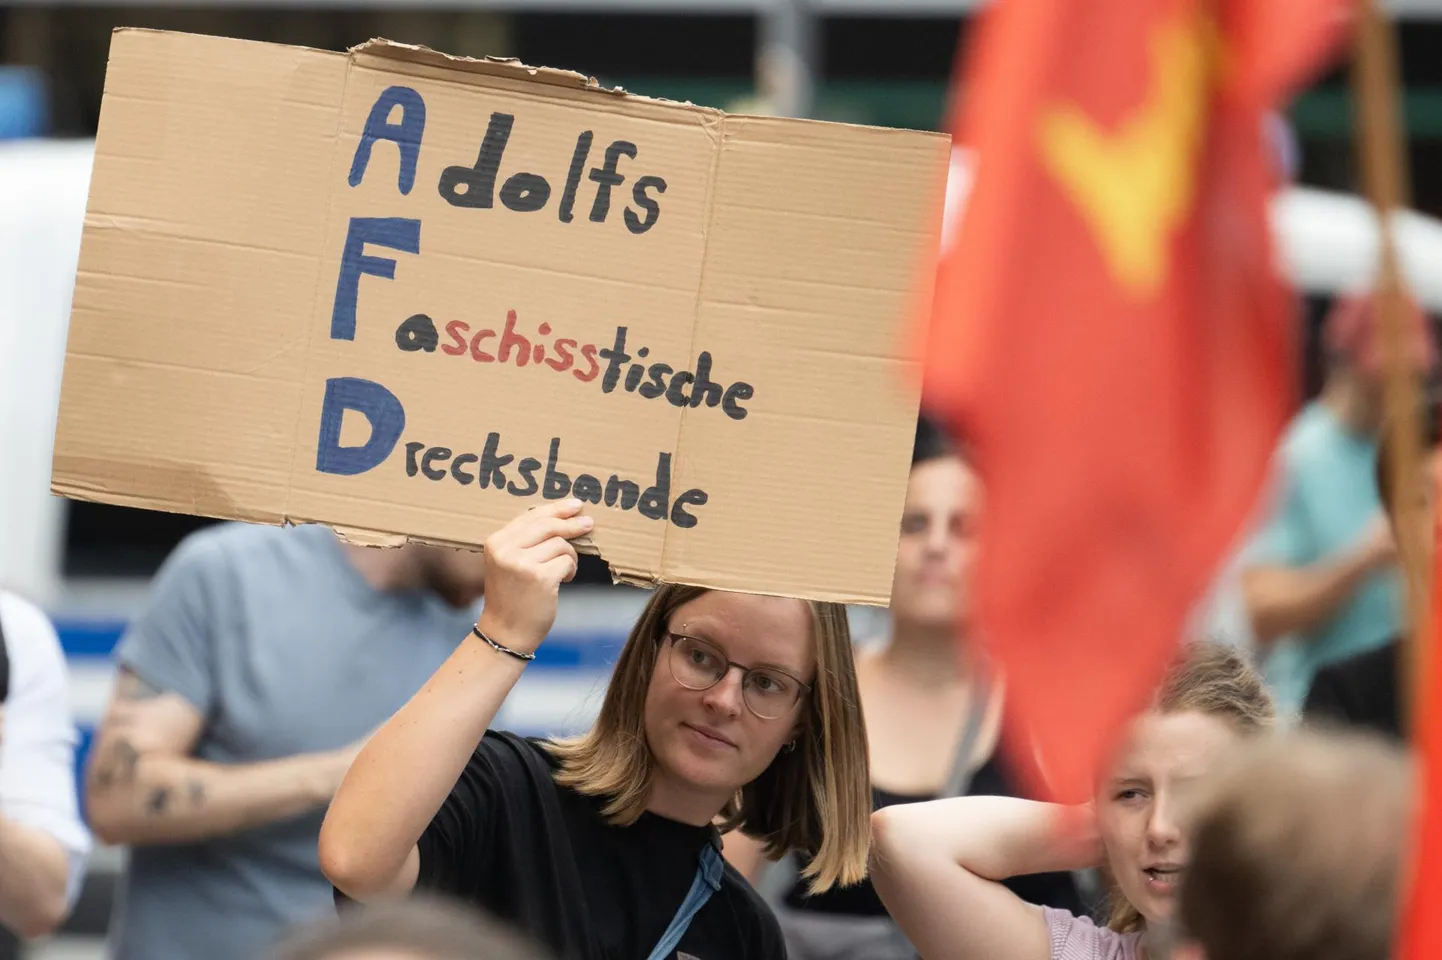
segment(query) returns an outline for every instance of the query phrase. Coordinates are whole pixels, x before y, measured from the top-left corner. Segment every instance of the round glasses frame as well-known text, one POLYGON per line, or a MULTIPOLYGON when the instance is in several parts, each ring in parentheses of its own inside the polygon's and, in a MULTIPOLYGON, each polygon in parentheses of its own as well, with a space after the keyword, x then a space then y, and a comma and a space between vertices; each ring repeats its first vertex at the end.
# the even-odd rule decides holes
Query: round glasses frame
POLYGON ((760 719, 769 721, 779 719, 806 696, 812 692, 813 687, 786 671, 776 667, 750 667, 731 661, 719 647, 708 641, 682 633, 666 631, 657 639, 658 647, 669 640, 670 650, 666 656, 668 668, 674 680, 684 688, 695 691, 707 690, 719 683, 734 669, 742 670, 742 699, 748 710, 760 719), (755 673, 784 676, 797 686, 797 694, 776 716, 767 716, 756 709, 746 695, 746 682, 755 673), (724 667, 714 680, 700 687, 682 680, 677 671, 675 660, 679 642, 684 640, 701 645, 716 656, 724 667))

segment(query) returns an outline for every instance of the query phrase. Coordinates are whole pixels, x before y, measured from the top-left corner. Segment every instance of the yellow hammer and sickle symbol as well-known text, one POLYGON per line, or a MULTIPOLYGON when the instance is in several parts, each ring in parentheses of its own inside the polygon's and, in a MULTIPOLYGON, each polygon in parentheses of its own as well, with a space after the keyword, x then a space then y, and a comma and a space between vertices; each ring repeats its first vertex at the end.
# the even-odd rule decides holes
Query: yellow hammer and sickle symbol
POLYGON ((1197 153, 1201 146, 1217 38, 1209 22, 1195 19, 1158 29, 1150 38, 1152 85, 1143 104, 1113 132, 1105 131, 1077 105, 1061 103, 1044 108, 1038 125, 1042 162, 1080 211, 1098 241, 1108 266, 1123 289, 1142 300, 1157 293, 1165 279, 1169 235, 1187 216, 1195 193, 1197 153))

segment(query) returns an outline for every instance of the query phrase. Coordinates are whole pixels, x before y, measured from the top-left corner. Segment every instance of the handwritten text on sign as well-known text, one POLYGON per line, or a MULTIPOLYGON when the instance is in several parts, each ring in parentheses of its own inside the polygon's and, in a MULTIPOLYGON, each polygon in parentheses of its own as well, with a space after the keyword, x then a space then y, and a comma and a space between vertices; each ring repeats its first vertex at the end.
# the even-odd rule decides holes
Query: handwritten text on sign
MULTIPOLYGON (((515 365, 594 384, 603 395, 619 391, 680 408, 713 408, 732 420, 744 420, 755 387, 741 380, 727 383, 712 379, 713 356, 704 350, 679 368, 651 354, 649 347, 629 341, 628 327, 616 326, 613 342, 605 346, 564 336, 547 321, 530 328, 511 310, 492 328, 418 312, 402 320, 395 331, 395 345, 401 351, 456 358, 454 363, 515 365)), ((470 451, 408 439, 401 462, 408 477, 504 491, 516 497, 576 498, 689 528, 698 520, 688 509, 705 505, 709 494, 697 488, 670 495, 671 452, 658 453, 654 485, 613 474, 606 478, 561 470, 560 437, 551 438, 546 460, 505 451, 500 433, 490 432, 478 449, 470 451)), ((315 469, 323 473, 351 476, 375 469, 390 458, 406 431, 406 415, 398 396, 377 381, 339 376, 326 380, 315 469), (366 417, 372 429, 362 446, 341 446, 341 420, 348 409, 366 417)), ((436 184, 440 196, 455 208, 492 209, 497 202, 515 213, 534 214, 548 209, 553 193, 551 182, 539 173, 516 172, 497 185, 508 142, 519 131, 515 116, 495 111, 490 118, 474 164, 445 166, 436 184)), ((354 341, 360 280, 363 275, 394 280, 399 258, 366 252, 368 246, 411 256, 421 255, 422 223, 417 217, 351 217, 342 254, 331 317, 330 338, 354 341)), ((415 183, 426 118, 426 103, 415 89, 391 85, 372 106, 349 169, 348 183, 353 188, 363 181, 375 143, 389 140, 399 149, 398 191, 408 197, 415 183)), ((555 211, 561 223, 573 222, 583 190, 589 194, 589 222, 605 224, 612 215, 613 193, 628 181, 620 161, 638 159, 638 145, 619 139, 605 147, 599 164, 587 169, 593 146, 592 130, 578 134, 555 211)), ((644 234, 660 220, 666 180, 647 174, 636 178, 620 218, 631 235, 644 234)))

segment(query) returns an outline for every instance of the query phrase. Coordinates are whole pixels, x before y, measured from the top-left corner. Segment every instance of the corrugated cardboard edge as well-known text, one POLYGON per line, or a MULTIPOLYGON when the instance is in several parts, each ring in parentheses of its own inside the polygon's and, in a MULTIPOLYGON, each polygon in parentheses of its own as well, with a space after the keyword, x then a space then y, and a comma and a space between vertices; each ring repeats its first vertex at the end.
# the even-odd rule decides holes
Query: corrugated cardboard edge
MULTIPOLYGON (((302 44, 280 43, 274 41, 258 40, 221 34, 163 28, 120 25, 112 28, 110 51, 114 50, 114 38, 122 34, 149 34, 167 36, 194 36, 208 39, 272 47, 285 47, 292 50, 332 57, 342 57, 346 55, 336 50, 310 46, 302 44)), ((110 54, 106 57, 108 63, 110 54)))
MULTIPOLYGON (((330 527, 344 541, 358 546, 384 548, 392 548, 415 544, 469 550, 483 549, 483 545, 466 541, 454 541, 443 538, 426 537, 346 525, 340 525, 318 520, 309 520, 287 517, 284 522, 288 524, 314 523, 330 527)), ((579 553, 600 556, 599 549, 589 537, 582 537, 571 541, 579 553)))
POLYGON ((413 540, 409 536, 387 533, 360 528, 327 524, 341 540, 349 544, 366 547, 387 548, 395 548, 404 546, 413 540))
MULTIPOLYGON (((254 517, 250 522, 266 522, 281 526, 312 523, 327 526, 346 543, 369 548, 391 549, 413 544, 468 550, 484 550, 483 544, 411 535, 337 524, 288 516, 281 521, 271 518, 254 517)), ((622 567, 606 560, 599 546, 587 535, 570 541, 579 554, 596 556, 605 562, 613 584, 651 589, 668 582, 660 573, 622 567)))
MULTIPOLYGON (((468 542, 452 541, 335 524, 317 520, 313 521, 287 517, 278 525, 292 525, 304 523, 316 523, 328 527, 345 543, 368 548, 392 549, 415 544, 467 550, 483 550, 485 545, 468 542)), ((571 541, 579 554, 596 556, 605 562, 613 584, 648 589, 654 588, 665 582, 661 577, 643 570, 622 568, 605 559, 599 547, 588 537, 584 536, 571 541)))
POLYGON ((347 49, 347 54, 352 57, 368 55, 472 73, 546 83, 576 89, 591 90, 625 96, 624 90, 603 87, 596 79, 574 71, 547 67, 530 67, 513 58, 488 57, 472 58, 448 54, 420 45, 403 43, 382 38, 375 38, 347 49))
POLYGON ((374 38, 347 49, 347 55, 354 61, 368 57, 373 57, 457 72, 536 83, 609 96, 624 100, 685 107, 689 109, 722 116, 722 111, 690 102, 644 96, 627 91, 620 87, 607 87, 593 77, 578 72, 558 68, 529 66, 514 58, 491 57, 475 58, 447 54, 424 46, 393 41, 383 38, 374 38))
MULTIPOLYGON (((483 544, 426 537, 335 524, 317 520, 311 521, 287 517, 283 524, 315 523, 329 527, 346 543, 368 548, 391 549, 413 544, 468 550, 484 550, 483 544)), ((579 554, 596 556, 605 562, 613 584, 650 589, 667 582, 659 575, 644 570, 619 567, 606 560, 601 550, 590 537, 581 537, 570 541, 579 554)))

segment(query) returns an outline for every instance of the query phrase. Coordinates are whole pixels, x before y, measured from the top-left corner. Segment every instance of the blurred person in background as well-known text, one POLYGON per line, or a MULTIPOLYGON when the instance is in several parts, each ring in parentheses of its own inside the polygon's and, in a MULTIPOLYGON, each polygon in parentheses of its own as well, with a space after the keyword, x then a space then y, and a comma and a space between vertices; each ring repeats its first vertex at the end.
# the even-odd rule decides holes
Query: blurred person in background
MULTIPOLYGON (((1404 605, 1399 632, 1380 646, 1321 667, 1316 673, 1304 703, 1305 718, 1365 727, 1396 739, 1402 739, 1402 704, 1398 694, 1399 653, 1406 630, 1404 605)), ((1419 539, 1419 555, 1430 559, 1435 551, 1436 529, 1435 501, 1442 478, 1442 438, 1439 434, 1436 395, 1419 404, 1416 418, 1421 429, 1421 474, 1416 490, 1418 511, 1412 535, 1419 539)), ((1398 517, 1393 500, 1391 431, 1384 433, 1375 464, 1375 486, 1395 536, 1404 533, 1395 527, 1398 517)))
POLYGON ((88 812, 96 833, 107 842, 131 846, 111 931, 113 954, 123 960, 238 960, 255 957, 286 925, 334 910, 330 885, 321 873, 316 848, 322 815, 361 741, 417 691, 473 621, 484 581, 480 554, 419 545, 384 550, 345 544, 326 526, 278 527, 225 523, 192 534, 177 547, 154 579, 144 610, 132 622, 117 648, 118 675, 87 769, 88 812))
POLYGON ((493 919, 454 902, 419 895, 413 899, 346 910, 339 916, 311 922, 291 931, 263 960, 548 960, 546 954, 532 942, 493 919))
POLYGON ((873 882, 892 915, 928 960, 1158 960, 1151 942, 1157 929, 1165 931, 1174 911, 1179 880, 1191 854, 1185 831, 1188 801, 1199 781, 1241 741, 1270 727, 1275 707, 1263 682, 1243 653, 1229 645, 1192 641, 1181 649, 1150 708, 1135 719, 1110 771, 1099 777, 1093 802, 1073 808, 1006 797, 966 797, 889 807, 874 813, 873 882), (1099 928, 1090 918, 1025 902, 1000 882, 1018 875, 1089 867, 1104 863, 1114 891, 1108 925, 1099 928))
POLYGON ((320 840, 321 863, 343 897, 366 902, 404 896, 415 889, 460 898, 520 928, 563 960, 699 958, 703 960, 782 960, 786 950, 774 916, 745 879, 721 857, 721 831, 736 828, 763 839, 779 855, 798 848, 808 856, 806 876, 815 892, 858 882, 866 872, 869 803, 865 730, 858 702, 847 614, 842 605, 666 584, 654 590, 620 653, 595 724, 585 734, 561 740, 533 740, 490 728, 494 717, 552 626, 561 584, 575 575, 575 540, 594 528, 578 500, 533 508, 485 542, 487 599, 478 624, 424 688, 370 739, 353 764, 327 813, 320 840))
POLYGON ((1393 956, 1405 847, 1416 819, 1411 768, 1402 747, 1373 733, 1298 731, 1256 739, 1220 767, 1199 798, 1189 845, 1194 852, 1178 896, 1176 940, 1169 960, 1389 960, 1393 956))
MULTIPOLYGON (((984 500, 979 478, 933 423, 919 421, 903 513, 890 605, 890 634, 884 646, 857 654, 857 681, 867 728, 873 809, 958 795, 1020 796, 1002 762, 1003 683, 989 673, 979 645, 969 642, 969 610, 966 589, 976 553, 975 525, 984 500)), ((799 864, 793 856, 771 865, 761 857, 761 844, 737 832, 726 837, 727 857, 773 898, 792 960, 911 957, 916 953, 894 924, 869 880, 812 896, 798 880, 799 864)), ((1082 911, 1082 900, 1071 873, 1055 872, 1007 879, 1006 884, 1022 900, 1072 912, 1082 911)))
MULTIPOLYGON (((1398 632, 1401 612, 1401 585, 1396 568, 1397 549, 1375 487, 1374 472, 1383 406, 1382 342, 1375 296, 1339 298, 1326 321, 1323 334, 1327 371, 1322 393, 1296 416, 1282 441, 1275 461, 1280 492, 1271 518, 1250 545, 1242 581, 1244 597, 1267 677, 1285 713, 1298 711, 1318 667, 1379 647, 1398 632)), ((1407 359, 1420 377, 1436 362, 1434 338, 1428 318, 1413 305, 1405 312, 1407 359)))
POLYGON ((15 594, 0 589, 0 929, 0 957, 16 955, 19 940, 32 939, 55 931, 68 915, 79 892, 92 842, 80 819, 74 769, 78 734, 71 715, 69 681, 62 648, 52 624, 40 609, 15 594))

